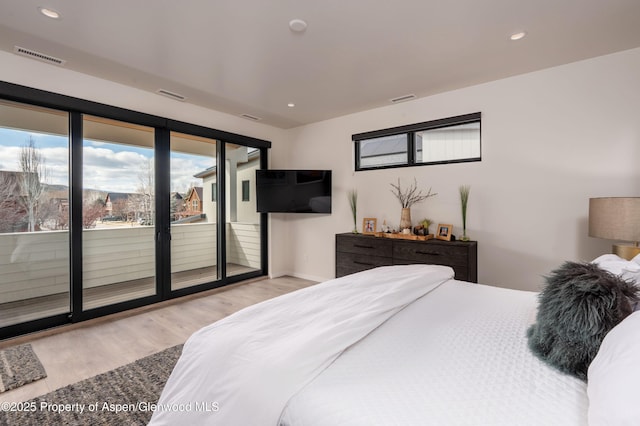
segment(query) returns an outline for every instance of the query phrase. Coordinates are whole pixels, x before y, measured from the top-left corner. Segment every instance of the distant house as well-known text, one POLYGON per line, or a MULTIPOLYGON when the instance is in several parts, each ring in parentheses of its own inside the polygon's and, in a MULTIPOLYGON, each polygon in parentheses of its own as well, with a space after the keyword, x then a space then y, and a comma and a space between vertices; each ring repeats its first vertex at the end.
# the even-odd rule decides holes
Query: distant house
POLYGON ((152 201, 145 198, 149 198, 143 194, 133 193, 123 193, 111 192, 106 194, 105 203, 105 218, 113 220, 135 221, 144 220, 150 223, 153 217, 152 208, 152 201))
POLYGON ((184 219, 188 218, 195 217, 200 221, 203 217, 203 187, 191 187, 184 197, 181 197, 182 201, 182 207, 175 210, 174 217, 176 221, 184 222, 184 219))
POLYGON ((110 218, 117 217, 123 219, 123 220, 127 218, 127 205, 131 194, 127 193, 123 193, 111 192, 106 195, 105 202, 105 211, 106 217, 110 218))
POLYGON ((184 199, 188 209, 193 215, 202 213, 203 187, 192 187, 189 191, 184 199))
POLYGON ((172 192, 170 195, 170 209, 173 222, 174 221, 180 219, 180 212, 185 209, 184 202, 184 197, 178 192, 172 192))

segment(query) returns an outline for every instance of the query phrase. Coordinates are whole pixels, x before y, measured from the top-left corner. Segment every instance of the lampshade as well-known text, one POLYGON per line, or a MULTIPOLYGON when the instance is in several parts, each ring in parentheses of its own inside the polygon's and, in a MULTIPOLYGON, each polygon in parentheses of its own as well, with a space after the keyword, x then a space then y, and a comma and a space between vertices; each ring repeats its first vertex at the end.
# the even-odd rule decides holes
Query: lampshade
POLYGON ((635 247, 631 246, 614 245, 613 252, 622 257, 629 259, 640 253, 640 249, 637 242, 640 241, 640 197, 604 197, 602 198, 591 198, 589 201, 589 236, 606 239, 624 241, 630 241, 635 242, 635 247))

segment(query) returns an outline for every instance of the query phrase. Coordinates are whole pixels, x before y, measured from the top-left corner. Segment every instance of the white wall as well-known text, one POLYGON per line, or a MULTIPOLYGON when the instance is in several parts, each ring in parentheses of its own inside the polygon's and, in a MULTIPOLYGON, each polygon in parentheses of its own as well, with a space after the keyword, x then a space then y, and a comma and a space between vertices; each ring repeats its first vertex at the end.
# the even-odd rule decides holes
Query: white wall
POLYGON ((277 145, 272 151, 273 164, 299 168, 333 169, 333 214, 324 216, 280 215, 272 225, 286 232, 271 234, 274 256, 284 256, 281 272, 317 279, 334 277, 334 233, 351 231, 352 223, 346 192, 353 187, 359 191, 358 228, 363 217, 378 217, 378 223, 398 224, 401 206, 391 193, 389 184, 399 179, 408 184, 415 177, 423 188, 431 186, 438 195, 412 208, 413 220, 428 217, 439 223, 454 223, 454 234, 460 234, 461 219, 458 186, 471 184, 468 212, 468 235, 479 242, 479 282, 512 288, 538 290, 543 276, 566 260, 589 260, 609 250, 611 242, 587 237, 588 198, 596 196, 640 196, 640 48, 623 52, 338 118, 290 130, 290 145, 277 145), (354 172, 351 134, 448 117, 482 111, 482 162, 354 172))
POLYGON ((269 162, 271 168, 321 168, 334 170, 333 215, 307 215, 271 214, 269 267, 272 275, 291 274, 320 280, 334 277, 334 233, 349 232, 353 225, 345 192, 355 187, 359 193, 358 227, 363 217, 373 217, 393 223, 399 222, 399 205, 389 190, 389 184, 399 177, 406 183, 416 177, 422 186, 431 186, 439 195, 413 208, 414 220, 426 216, 437 222, 454 223, 458 235, 461 222, 457 187, 462 184, 471 184, 468 219, 468 234, 479 241, 479 282, 524 289, 537 289, 544 274, 564 260, 587 260, 609 250, 610 242, 588 238, 586 227, 588 198, 594 196, 640 196, 640 119, 640 48, 616 54, 338 118, 286 131, 208 109, 167 99, 161 96, 0 51, 0 80, 273 141, 269 162), (351 134, 441 118, 477 111, 482 112, 482 162, 354 173, 351 134))
POLYGON ((35 88, 124 108, 199 125, 267 140, 277 141, 284 137, 284 130, 251 121, 240 117, 201 107, 185 102, 176 101, 157 94, 132 88, 128 86, 72 71, 65 68, 40 62, 0 50, 0 80, 35 88))

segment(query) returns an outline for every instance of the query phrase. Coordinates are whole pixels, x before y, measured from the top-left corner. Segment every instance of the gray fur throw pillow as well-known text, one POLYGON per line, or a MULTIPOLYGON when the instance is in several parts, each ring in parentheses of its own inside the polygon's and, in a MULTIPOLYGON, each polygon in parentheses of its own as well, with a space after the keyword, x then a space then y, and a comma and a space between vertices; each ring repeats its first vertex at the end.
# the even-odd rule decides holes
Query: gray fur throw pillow
POLYGON ((563 372, 571 374, 586 381, 588 367, 597 353, 601 343, 606 334, 633 311, 633 306, 638 299, 638 289, 632 284, 590 263, 565 262, 561 267, 553 271, 546 279, 546 286, 539 295, 539 303, 536 321, 527 331, 529 347, 534 354, 547 363, 563 372))

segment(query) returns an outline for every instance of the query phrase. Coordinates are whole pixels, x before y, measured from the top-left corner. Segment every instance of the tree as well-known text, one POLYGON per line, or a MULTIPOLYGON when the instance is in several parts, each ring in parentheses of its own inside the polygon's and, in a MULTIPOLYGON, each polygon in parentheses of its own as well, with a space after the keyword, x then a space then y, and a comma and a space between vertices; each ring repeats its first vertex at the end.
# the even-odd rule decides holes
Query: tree
POLYGON ((30 136, 28 144, 22 147, 19 156, 19 166, 22 173, 18 181, 20 193, 19 202, 25 210, 27 222, 27 232, 35 232, 37 208, 45 191, 45 185, 40 180, 46 181, 48 174, 45 164, 45 161, 40 151, 35 145, 34 138, 30 136))
POLYGON ((105 208, 104 203, 100 200, 96 200, 92 203, 88 198, 83 201, 83 214, 82 219, 83 229, 90 229, 95 227, 97 220, 103 217, 105 212, 105 208))
POLYGON ((0 171, 0 232, 16 232, 22 230, 24 215, 24 211, 20 204, 20 199, 19 172, 4 171, 0 171))
POLYGON ((155 217, 155 193, 153 159, 148 159, 138 176, 139 183, 138 192, 135 197, 133 197, 137 205, 134 211, 139 212, 143 221, 142 223, 146 225, 153 225, 155 217))
POLYGON ((82 212, 83 210, 82 219, 83 229, 90 229, 96 227, 96 222, 104 216, 106 211, 105 201, 104 199, 105 195, 103 192, 94 190, 84 190, 83 195, 82 212))

